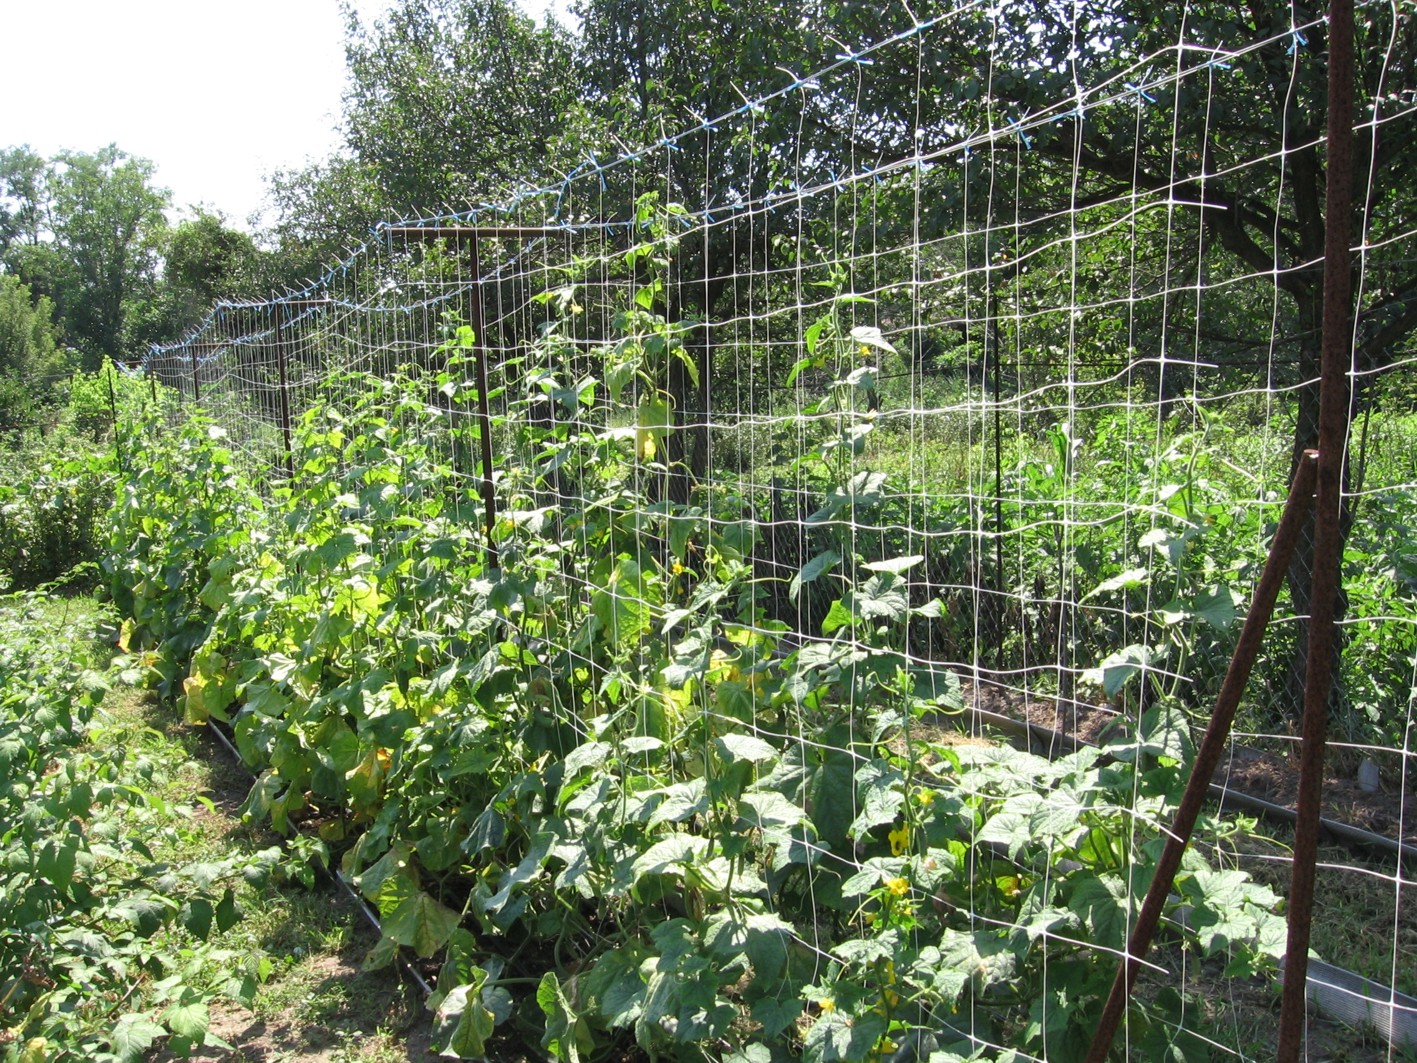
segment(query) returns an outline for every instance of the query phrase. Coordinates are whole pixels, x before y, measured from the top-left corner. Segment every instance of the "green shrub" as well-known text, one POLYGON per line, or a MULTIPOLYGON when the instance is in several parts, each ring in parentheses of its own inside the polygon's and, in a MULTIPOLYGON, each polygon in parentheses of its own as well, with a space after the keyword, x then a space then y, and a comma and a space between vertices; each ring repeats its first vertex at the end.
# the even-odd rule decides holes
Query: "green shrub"
MULTIPOLYGON (((47 446, 28 451, 40 463, 27 469, 10 466, 10 483, 0 483, 0 586, 11 590, 32 589, 70 576, 69 584, 83 588, 93 584, 101 545, 100 521, 111 504, 115 469, 111 452, 94 452, 65 460, 54 456, 47 446)), ((74 444, 73 438, 61 434, 54 442, 74 444)))

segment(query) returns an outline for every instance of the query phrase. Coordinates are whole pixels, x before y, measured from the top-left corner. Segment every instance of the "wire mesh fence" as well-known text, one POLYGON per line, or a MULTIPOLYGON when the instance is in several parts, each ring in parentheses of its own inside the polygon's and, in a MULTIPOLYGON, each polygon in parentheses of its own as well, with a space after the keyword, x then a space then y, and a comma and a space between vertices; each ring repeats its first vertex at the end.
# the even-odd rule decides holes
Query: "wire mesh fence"
MULTIPOLYGON (((559 826, 501 850, 512 826, 458 820, 470 865, 492 850, 510 892, 544 875, 569 896, 629 898, 666 920, 594 967, 642 988, 619 1012, 589 978, 564 1005, 632 1030, 642 1045, 786 1038, 819 1058, 955 1057, 1080 1058, 1095 1013, 1185 777, 1192 739, 1213 706, 1295 468, 1316 433, 1322 274, 1323 126, 1303 110, 1323 80, 1324 20, 1298 16, 1257 35, 1224 20, 1176 18, 1162 31, 967 4, 844 51, 836 62, 692 127, 494 207, 388 225, 305 291, 261 304, 222 304, 184 344, 152 352, 145 371, 206 413, 287 495, 285 549, 327 551, 325 571, 344 566, 345 637, 376 663, 408 658, 427 696, 491 707, 500 695, 493 674, 515 644, 523 710, 544 721, 561 764, 559 826), (633 865, 601 879, 565 854, 567 822, 618 806, 617 846, 635 848, 633 865), (724 985, 685 965, 663 939, 673 933, 747 956, 724 985), (465 591, 415 574, 414 555, 467 565, 465 591), (1044 63, 1048 33, 1072 35, 1068 62, 1044 63), (378 615, 404 592, 413 618, 403 628, 378 615)), ((1352 426, 1344 476, 1344 572, 1326 813, 1358 848, 1324 850, 1314 946, 1322 958, 1403 993, 1417 994, 1417 917, 1411 874, 1417 673, 1417 409, 1413 409, 1414 235, 1402 168, 1415 108, 1409 9, 1360 6, 1352 426)), ((1284 889, 1287 827, 1246 822, 1259 808, 1292 804, 1311 574, 1303 536, 1215 782, 1241 804, 1210 820, 1176 896, 1176 939, 1151 958, 1126 1038, 1129 1051, 1264 1055, 1272 1042, 1272 995, 1256 977, 1284 946, 1264 888, 1284 889)), ((505 928, 501 893, 472 903, 485 928, 505 928)), ((263 683, 311 701, 266 653, 263 683)), ((404 841, 387 830, 355 860, 362 870, 404 841)), ((290 560, 289 595, 326 577, 290 560)), ((1373 1034, 1375 1059, 1417 1042, 1373 1034)))

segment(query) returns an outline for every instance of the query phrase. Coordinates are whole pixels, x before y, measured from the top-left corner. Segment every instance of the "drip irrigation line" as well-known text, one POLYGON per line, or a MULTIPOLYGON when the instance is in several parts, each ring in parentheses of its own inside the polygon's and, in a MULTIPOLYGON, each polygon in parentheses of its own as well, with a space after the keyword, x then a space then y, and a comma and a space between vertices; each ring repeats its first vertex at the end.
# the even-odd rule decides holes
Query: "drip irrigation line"
MULTIPOLYGON (((1398 1049, 1417 1050, 1417 999, 1343 969, 1311 957, 1307 963, 1306 999, 1321 1013, 1356 1029, 1370 1028, 1398 1049)), ((1283 960, 1279 977, 1283 981, 1283 960)))
MULTIPOLYGON (((378 915, 338 868, 321 866, 320 870, 334 883, 339 886, 355 905, 357 909, 380 937, 384 936, 378 915)), ((214 720, 208 722, 208 728, 231 756, 238 767, 254 781, 256 777, 247 768, 239 752, 221 727, 214 720)), ((406 959, 400 957, 400 963, 426 998, 432 994, 432 988, 415 966, 406 959)))

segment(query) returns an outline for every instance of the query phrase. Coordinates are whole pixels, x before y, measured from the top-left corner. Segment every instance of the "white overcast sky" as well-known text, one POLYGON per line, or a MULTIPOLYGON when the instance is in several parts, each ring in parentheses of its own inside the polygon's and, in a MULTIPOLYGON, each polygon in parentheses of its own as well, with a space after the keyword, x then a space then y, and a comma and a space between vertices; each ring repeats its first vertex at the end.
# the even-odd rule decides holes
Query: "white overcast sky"
MULTIPOLYGON (((238 226, 262 206, 264 174, 326 157, 340 142, 336 131, 344 82, 344 30, 338 0, 0 0, 0 147, 28 144, 46 158, 60 150, 93 151, 110 143, 157 166, 156 183, 170 189, 179 212, 196 203, 222 212, 238 226)), ((388 0, 362 0, 356 5, 366 20, 386 9, 388 0)), ((538 16, 547 8, 543 0, 528 4, 538 16)))

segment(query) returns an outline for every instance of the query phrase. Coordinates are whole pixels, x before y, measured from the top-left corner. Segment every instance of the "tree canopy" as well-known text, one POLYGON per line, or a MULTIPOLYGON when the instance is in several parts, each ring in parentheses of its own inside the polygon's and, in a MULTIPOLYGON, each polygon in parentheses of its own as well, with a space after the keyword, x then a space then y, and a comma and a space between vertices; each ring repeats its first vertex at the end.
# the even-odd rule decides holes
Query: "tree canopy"
MULTIPOLYGON (((118 363, 140 359, 150 343, 176 340, 206 315, 215 300, 267 290, 272 283, 268 258, 251 236, 230 227, 220 214, 200 208, 174 226, 167 217, 173 206, 168 192, 154 183, 155 164, 109 145, 91 153, 65 151, 45 160, 26 145, 0 150, 0 269, 7 278, 7 300, 24 291, 34 320, 52 318, 55 341, 78 352, 83 368, 94 369, 106 358, 118 363)), ((2 369, 10 377, 32 373, 32 364, 6 361, 2 369)))

